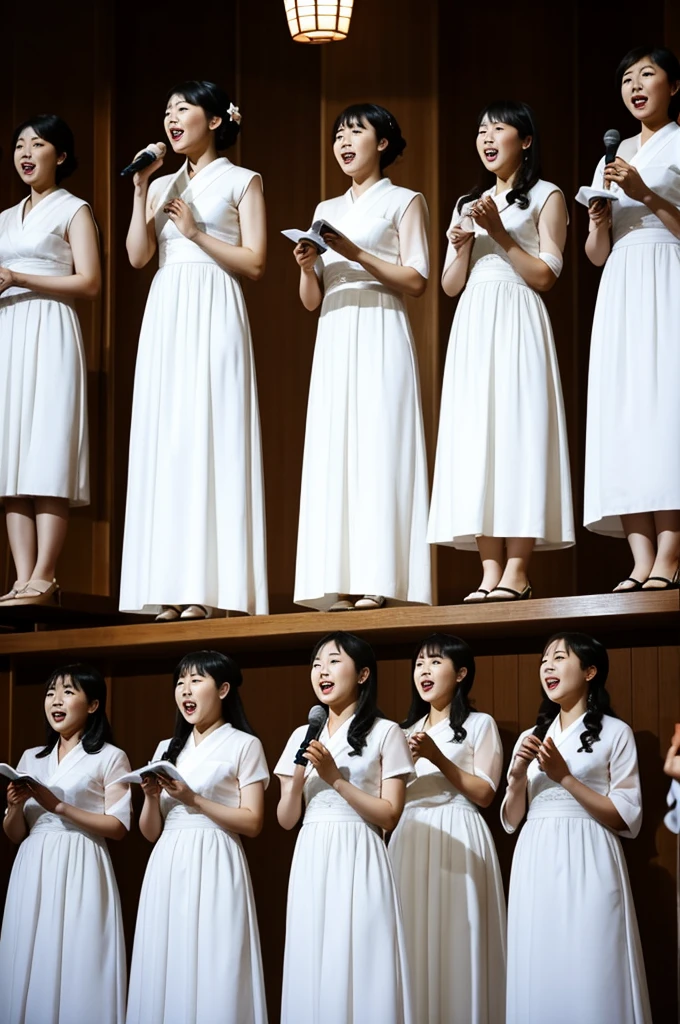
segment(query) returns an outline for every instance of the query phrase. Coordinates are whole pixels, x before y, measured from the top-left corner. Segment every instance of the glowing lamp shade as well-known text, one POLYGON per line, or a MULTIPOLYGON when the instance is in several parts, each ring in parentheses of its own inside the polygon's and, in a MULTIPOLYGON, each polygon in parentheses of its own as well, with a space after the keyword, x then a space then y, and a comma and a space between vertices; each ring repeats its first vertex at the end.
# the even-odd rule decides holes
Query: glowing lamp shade
POLYGON ((291 35, 294 41, 309 43, 323 43, 345 39, 349 31, 354 0, 316 0, 284 0, 286 14, 291 35))

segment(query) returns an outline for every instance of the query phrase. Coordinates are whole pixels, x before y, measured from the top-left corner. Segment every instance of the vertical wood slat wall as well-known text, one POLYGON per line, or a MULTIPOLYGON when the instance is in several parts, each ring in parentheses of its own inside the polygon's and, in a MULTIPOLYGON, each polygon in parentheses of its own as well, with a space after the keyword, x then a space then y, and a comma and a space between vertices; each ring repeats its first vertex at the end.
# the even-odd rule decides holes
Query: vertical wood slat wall
MULTIPOLYGON (((333 163, 327 136, 334 117, 347 102, 371 98, 394 109, 409 144, 403 160, 389 172, 396 183, 424 191, 431 211, 432 281, 425 298, 410 304, 418 349, 430 465, 433 461, 441 373, 454 306, 438 289, 444 234, 455 199, 478 178, 474 118, 485 101, 508 94, 535 105, 544 138, 544 174, 571 195, 592 175, 606 127, 629 128, 612 84, 613 70, 620 55, 639 41, 640 12, 633 0, 622 0, 626 13, 593 38, 588 5, 534 6, 515 18, 498 0, 486 4, 485 17, 447 2, 425 4, 404 0, 358 0, 349 41, 325 49, 290 44, 280 1, 204 0, 197 23, 168 24, 167 13, 152 3, 72 0, 57 12, 41 2, 32 13, 29 48, 15 46, 13 61, 0 62, 0 85, 9 101, 0 108, 0 209, 20 200, 19 182, 11 166, 10 132, 20 118, 49 107, 63 114, 75 129, 81 166, 69 184, 92 203, 102 234, 106 288, 97 304, 80 308, 89 367, 93 505, 76 512, 59 576, 67 589, 117 595, 126 481, 128 435, 136 344, 153 268, 133 272, 123 250, 131 202, 131 184, 118 179, 118 170, 141 145, 162 136, 163 103, 170 84, 193 76, 212 78, 230 87, 245 116, 235 160, 262 172, 269 214, 269 264, 264 281, 244 285, 255 347, 264 448, 272 612, 291 609, 298 503, 308 383, 317 321, 297 301, 297 269, 280 228, 306 225, 318 200, 342 191, 347 184, 333 163), (491 54, 478 40, 495 30, 491 54), (179 33, 188 46, 170 45, 179 33)), ((680 711, 678 648, 612 651, 611 689, 618 712, 635 728, 643 771, 645 822, 641 839, 624 844, 637 901, 656 1020, 674 1020, 675 925, 674 916, 675 841, 662 826, 664 786, 661 758, 680 711)), ((598 276, 582 255, 586 216, 574 206, 564 275, 547 300, 554 325, 567 406, 577 522, 580 516, 588 340, 598 276)), ((276 1019, 288 867, 295 837, 274 824, 275 783, 268 794, 266 835, 246 845, 259 907, 272 1020, 276 1019)), ((110 680, 112 717, 118 740, 136 765, 149 757, 159 739, 171 732, 173 715, 168 676, 143 665, 123 675, 104 664, 110 680)), ((304 666, 247 671, 244 698, 272 765, 290 731, 303 720, 312 697, 304 666)), ((475 689, 479 708, 497 717, 508 756, 517 733, 532 722, 537 703, 537 656, 509 655, 480 659, 475 689)), ((580 532, 576 549, 537 556, 531 574, 539 592, 547 594, 600 591, 627 573, 625 545, 580 532)), ((40 688, 34 675, 0 665, 0 759, 16 759, 25 747, 40 741, 40 688)), ((135 833, 113 849, 130 937, 148 845, 135 833)), ((477 556, 440 549, 435 555, 440 602, 457 599, 477 582, 477 556)), ((680 47, 680 23, 671 0, 653 0, 645 6, 643 36, 680 47)), ((400 718, 408 702, 408 666, 401 661, 381 664, 381 703, 387 716, 400 718)), ((496 803, 488 814, 507 879, 513 842, 498 828, 496 803)), ((5 841, 0 843, 0 893, 4 890, 12 853, 5 841)), ((23 41, 18 11, 7 10, 8 32, 23 41)), ((0 539, 0 577, 10 581, 4 534, 0 539)))

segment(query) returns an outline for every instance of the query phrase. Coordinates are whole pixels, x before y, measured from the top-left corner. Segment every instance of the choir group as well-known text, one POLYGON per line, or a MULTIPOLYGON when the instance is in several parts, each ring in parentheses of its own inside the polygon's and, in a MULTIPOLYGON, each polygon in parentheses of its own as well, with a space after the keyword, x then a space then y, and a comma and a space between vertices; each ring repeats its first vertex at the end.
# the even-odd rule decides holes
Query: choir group
MULTIPOLYGON (((504 753, 495 721, 470 704, 476 662, 464 641, 440 633, 424 639, 413 655, 412 705, 400 727, 378 711, 376 657, 366 641, 339 631, 318 642, 310 662, 318 728, 297 728, 277 761, 279 825, 298 832, 289 884, 281 1021, 321 1024, 652 1024, 635 911, 619 837, 636 837, 642 812, 635 737, 609 706, 605 648, 584 633, 558 633, 547 642, 540 664, 542 699, 535 725, 515 742, 500 814, 508 833, 527 819, 515 849, 507 910, 494 843, 481 812, 499 788, 504 753)), ((344 195, 320 203, 295 248, 302 305, 320 312, 307 412, 294 600, 322 611, 431 601, 430 544, 478 549, 482 575, 470 603, 527 599, 531 553, 574 544, 570 467, 560 375, 549 316, 541 297, 559 278, 569 218, 559 186, 542 179, 538 129, 530 106, 504 100, 487 106, 478 119, 477 148, 487 181, 460 196, 451 221, 441 286, 458 301, 447 352, 431 501, 415 348, 404 298, 422 296, 429 272, 427 209, 423 195, 392 184, 384 172, 406 148, 395 116, 373 103, 347 107, 332 126, 333 153, 352 185, 344 195)), ((11 876, 0 940, 0 1024, 262 1024, 267 1017, 255 903, 240 837, 261 832, 269 768, 240 700, 241 672, 230 657, 205 651, 186 655, 173 675, 176 733, 158 744, 148 768, 132 774, 125 753, 112 744, 103 677, 85 665, 67 665, 52 673, 45 692, 46 745, 25 751, 8 785, 4 832, 19 848, 11 876), (128 987, 118 891, 106 842, 123 838, 131 826, 131 784, 144 790, 139 830, 154 846, 142 884, 128 987)), ((237 140, 242 114, 214 83, 191 81, 169 90, 164 116, 169 145, 186 160, 177 173, 153 178, 162 156, 136 172, 127 250, 134 268, 159 258, 142 325, 135 376, 120 602, 122 610, 154 612, 160 621, 204 618, 217 611, 268 612, 262 455, 253 347, 240 278, 260 279, 266 260, 265 211, 261 177, 219 155, 237 140)), ((668 49, 642 49, 627 54, 616 73, 622 99, 640 129, 596 168, 589 200, 587 255, 603 271, 592 330, 586 443, 585 526, 629 541, 633 567, 617 591, 678 588, 680 549, 680 345, 680 63, 668 49)), ((53 601, 70 508, 89 502, 86 365, 74 300, 96 296, 100 287, 99 238, 90 207, 61 186, 75 166, 73 134, 56 115, 38 115, 16 127, 14 167, 31 194, 0 216, 0 491, 17 578, 0 607, 53 601)), ((670 749, 666 767, 680 778, 680 738, 670 749)))
MULTIPOLYGON (((319 640, 310 657, 316 726, 294 730, 273 770, 280 784, 277 820, 287 830, 301 823, 290 872, 281 1009, 282 1024, 304 1020, 321 1024, 598 1024, 648 1024, 652 1021, 635 910, 619 837, 636 837, 643 813, 633 730, 614 715, 607 690, 608 654, 598 641, 582 633, 559 633, 547 640, 540 664, 541 701, 535 727, 520 734, 512 753, 500 815, 504 829, 512 833, 527 818, 514 852, 507 910, 494 841, 479 808, 489 807, 499 786, 504 755, 496 722, 470 704, 476 664, 468 644, 453 635, 432 634, 413 652, 411 705, 401 726, 384 718, 378 708, 377 663, 370 645, 352 634, 338 631, 319 640)), ((8 786, 4 832, 20 846, 11 877, 0 939, 0 1020, 5 1024, 91 1024, 93 1007, 101 1024, 265 1024, 267 1017, 257 917, 241 836, 256 837, 261 829, 269 767, 240 700, 241 672, 231 657, 202 650, 181 659, 172 682, 177 710, 174 736, 159 742, 149 766, 131 774, 126 753, 114 746, 106 713, 106 684, 97 671, 81 664, 55 670, 45 687, 46 745, 25 750, 8 786), (139 831, 154 845, 141 886, 128 990, 119 894, 105 839, 122 839, 131 824, 130 782, 144 789, 139 831)), ((666 769, 680 781, 680 737, 674 736, 666 769)))
MULTIPOLYGON (((334 156, 352 184, 345 194, 318 204, 313 220, 320 233, 302 232, 295 248, 303 306, 320 311, 309 395, 302 475, 294 601, 315 609, 339 610, 431 601, 430 544, 478 549, 482 576, 468 602, 519 600, 532 596, 528 570, 531 553, 574 544, 571 481, 562 388, 550 319, 541 297, 560 277, 567 231, 567 203, 558 186, 542 179, 538 126, 527 104, 503 100, 486 106, 478 119, 477 148, 486 180, 460 197, 453 212, 442 279, 445 294, 459 297, 447 352, 431 502, 416 355, 405 299, 423 295, 429 271, 426 201, 421 194, 392 184, 385 172, 407 145, 393 114, 374 103, 349 106, 331 129, 334 156)), ((261 177, 219 155, 237 140, 242 115, 223 90, 208 81, 190 81, 169 90, 164 125, 169 145, 186 160, 177 173, 151 178, 164 161, 161 154, 136 172, 127 250, 134 268, 159 258, 143 320, 136 363, 120 597, 121 610, 154 612, 160 621, 203 618, 221 609, 260 615, 268 610, 262 453, 253 350, 240 278, 260 279, 266 260, 266 223, 261 177)), ((629 539, 633 567, 617 591, 680 587, 680 444, 680 410, 675 393, 680 357, 675 335, 680 309, 680 62, 665 48, 640 49, 627 54, 616 72, 621 95, 639 130, 599 163, 589 193, 587 256, 603 270, 592 329, 585 462, 585 525, 593 531, 629 539)), ((75 165, 73 135, 58 116, 40 115, 24 121, 14 132, 15 168, 31 194, 0 216, 0 379, 5 413, 0 419, 0 488, 17 578, 1 607, 52 601, 70 506, 89 502, 86 367, 73 299, 96 296, 100 286, 97 230, 89 206, 61 186, 75 165)))

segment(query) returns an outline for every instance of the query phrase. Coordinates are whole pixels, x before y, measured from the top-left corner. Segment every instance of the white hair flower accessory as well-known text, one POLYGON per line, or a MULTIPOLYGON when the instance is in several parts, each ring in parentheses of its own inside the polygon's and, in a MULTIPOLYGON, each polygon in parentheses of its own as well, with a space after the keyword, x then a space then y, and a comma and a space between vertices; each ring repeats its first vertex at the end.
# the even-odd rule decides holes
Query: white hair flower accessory
POLYGON ((227 112, 229 114, 230 120, 239 124, 241 123, 242 117, 238 107, 231 102, 227 112))

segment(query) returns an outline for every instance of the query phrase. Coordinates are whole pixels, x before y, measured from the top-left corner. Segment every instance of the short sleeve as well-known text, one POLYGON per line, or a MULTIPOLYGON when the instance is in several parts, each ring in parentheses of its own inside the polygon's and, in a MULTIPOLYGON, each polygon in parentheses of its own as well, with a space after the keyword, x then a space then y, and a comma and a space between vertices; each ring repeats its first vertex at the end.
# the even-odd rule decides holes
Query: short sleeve
POLYGON ((107 762, 104 778, 104 800, 105 814, 116 817, 128 831, 130 829, 132 808, 130 785, 115 781, 131 770, 127 755, 121 750, 112 747, 112 755, 107 762))
POLYGON ((28 769, 30 758, 30 751, 26 749, 22 754, 16 767, 17 772, 23 772, 28 773, 28 769))
POLYGON ((556 193, 561 197, 565 210, 568 226, 569 222, 569 211, 567 202, 563 192, 558 186, 552 183, 544 181, 540 181, 535 187, 537 191, 535 197, 537 222, 538 221, 549 198, 556 193))
POLYGON ((642 806, 637 751, 633 732, 628 726, 624 726, 616 737, 614 742, 609 766, 610 778, 610 787, 607 795, 628 827, 619 833, 622 837, 635 838, 640 830, 642 819, 642 806))
POLYGON ((236 206, 240 205, 242 200, 254 179, 258 179, 262 190, 264 192, 262 178, 258 172, 241 169, 243 178, 242 182, 242 186, 236 202, 236 206))
POLYGON ((381 759, 381 776, 383 780, 396 777, 407 776, 407 782, 416 777, 413 761, 406 737, 400 727, 395 723, 389 723, 390 727, 386 732, 380 747, 381 759))
MULTIPOLYGON (((520 735, 517 740, 514 747, 508 768, 507 779, 509 780, 511 770, 516 756, 525 738, 533 733, 533 728, 523 731, 520 735)), ((500 809, 500 817, 502 826, 507 833, 511 834, 516 831, 516 827, 509 824, 505 814, 505 810, 508 799, 507 790, 500 809)))
POLYGON ((82 208, 85 207, 89 210, 96 229, 97 227, 93 212, 91 208, 87 202, 76 197, 72 197, 73 201, 69 214, 67 225, 67 232, 70 228, 73 220, 77 213, 79 213, 82 208))
POLYGON ((667 804, 670 809, 664 818, 664 822, 667 828, 672 832, 676 834, 680 834, 680 782, 673 780, 667 796, 667 804))
POLYGON ((429 275, 429 247, 427 234, 428 224, 428 209, 424 198, 420 193, 416 193, 406 208, 399 223, 399 245, 401 265, 413 268, 426 280, 429 275))
POLYGON ((238 764, 238 782, 241 789, 249 785, 259 782, 264 782, 265 789, 269 782, 269 772, 263 748, 259 739, 252 737, 244 744, 238 764))
POLYGON ((604 187, 604 180, 603 175, 605 164, 605 156, 602 156, 598 164, 593 177, 591 185, 592 188, 601 189, 604 187))
POLYGON ((501 778, 503 757, 502 745, 497 725, 491 716, 473 714, 472 718, 475 726, 473 765, 473 774, 489 783, 495 793, 501 778), (479 723, 473 720, 477 718, 480 719, 479 723))
POLYGON ((293 776, 295 769, 294 758, 301 745, 306 733, 307 726, 301 726, 296 729, 290 737, 283 752, 280 757, 274 769, 274 774, 278 776, 293 776))

